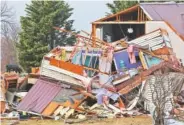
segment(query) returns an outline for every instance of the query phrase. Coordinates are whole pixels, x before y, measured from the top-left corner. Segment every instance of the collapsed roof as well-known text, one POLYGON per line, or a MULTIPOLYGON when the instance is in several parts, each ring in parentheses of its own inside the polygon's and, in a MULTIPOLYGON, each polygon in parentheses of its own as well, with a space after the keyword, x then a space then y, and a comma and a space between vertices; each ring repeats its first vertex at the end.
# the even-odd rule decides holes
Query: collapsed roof
POLYGON ((163 21, 167 23, 184 41, 184 3, 141 3, 139 4, 134 6, 119 12, 115 14, 110 15, 104 18, 99 19, 93 22, 92 24, 115 24, 115 20, 117 24, 121 24, 121 23, 125 24, 129 22, 129 25, 133 20, 132 24, 140 23, 146 21, 163 21))

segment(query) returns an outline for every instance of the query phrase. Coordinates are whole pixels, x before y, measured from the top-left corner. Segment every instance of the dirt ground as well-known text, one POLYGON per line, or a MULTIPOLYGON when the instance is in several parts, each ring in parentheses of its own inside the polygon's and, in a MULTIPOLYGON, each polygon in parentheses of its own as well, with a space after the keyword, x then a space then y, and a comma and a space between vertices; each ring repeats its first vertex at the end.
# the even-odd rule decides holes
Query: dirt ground
MULTIPOLYGON (((75 123, 75 125, 152 125, 152 122, 150 117, 146 116, 136 116, 138 117, 133 117, 129 118, 131 117, 124 118, 108 119, 104 119, 90 120, 83 122, 79 123, 75 123)), ((60 120, 57 121, 53 120, 28 120, 24 121, 19 121, 18 125, 64 125, 64 122, 60 120)), ((5 121, 1 123, 3 124, 1 125, 10 125, 10 123, 6 123, 5 121)))

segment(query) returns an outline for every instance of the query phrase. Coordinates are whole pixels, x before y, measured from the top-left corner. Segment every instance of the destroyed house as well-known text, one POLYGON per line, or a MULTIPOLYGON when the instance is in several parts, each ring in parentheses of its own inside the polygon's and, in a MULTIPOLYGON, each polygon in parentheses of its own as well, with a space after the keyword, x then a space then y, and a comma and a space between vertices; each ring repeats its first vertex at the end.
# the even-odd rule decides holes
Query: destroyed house
MULTIPOLYGON (((129 41, 134 40, 139 37, 141 36, 149 33, 160 28, 166 30, 171 41, 172 46, 173 50, 176 55, 176 56, 183 64, 184 60, 183 50, 184 44, 184 4, 182 3, 141 3, 137 5, 136 5, 125 10, 119 12, 97 20, 93 22, 92 23, 92 34, 93 38, 97 37, 107 42, 112 43, 115 41, 126 38, 129 41)), ((155 42, 160 40, 158 39, 156 41, 152 41, 150 42, 155 42)))
MULTIPOLYGON (((19 111, 25 111, 31 113, 35 113, 38 115, 53 117, 60 115, 61 116, 67 118, 75 113, 92 114, 100 116, 107 116, 113 112, 112 116, 115 117, 117 113, 125 114, 131 110, 136 109, 136 106, 140 100, 140 96, 142 92, 146 99, 150 99, 151 97, 147 95, 151 92, 146 88, 156 83, 148 79, 156 73, 162 75, 162 73, 177 72, 173 77, 174 78, 179 73, 183 73, 184 70, 179 61, 183 59, 182 47, 184 48, 183 30, 181 30, 183 24, 181 16, 183 11, 184 4, 163 3, 163 4, 152 3, 146 4, 140 4, 125 10, 98 20, 92 23, 92 36, 86 32, 87 36, 71 33, 76 36, 77 43, 73 46, 58 46, 44 56, 40 68, 39 77, 35 82, 34 86, 30 90, 16 108, 19 111), (172 8, 174 11, 169 14, 161 12, 161 8, 166 10, 172 8), (94 109, 105 105, 108 106, 99 112, 92 109, 94 109), (179 19, 175 21, 170 20, 170 18, 175 16, 179 19), (131 91, 133 93, 139 90, 139 92, 132 96, 131 91), (109 112, 103 114, 104 109, 109 112), (173 12, 178 12, 175 15, 173 12)), ((149 102, 143 102, 145 106, 145 110, 150 110, 147 109, 149 102)), ((54 27, 57 30, 66 32, 67 31, 60 28, 54 27)), ((183 76, 182 74, 181 84, 183 84, 183 76)), ((169 83, 166 81, 165 86, 169 83)))

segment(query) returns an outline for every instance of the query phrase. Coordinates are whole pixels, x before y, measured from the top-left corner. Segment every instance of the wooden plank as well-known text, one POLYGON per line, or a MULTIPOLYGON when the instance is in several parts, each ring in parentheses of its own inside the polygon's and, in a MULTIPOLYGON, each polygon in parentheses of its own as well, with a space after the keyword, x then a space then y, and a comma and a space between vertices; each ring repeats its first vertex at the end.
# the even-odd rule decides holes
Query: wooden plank
POLYGON ((51 102, 44 110, 42 113, 43 116, 51 116, 57 108, 59 105, 57 102, 51 102))
POLYGON ((101 106, 97 103, 96 103, 90 107, 89 110, 92 110, 98 107, 99 107, 101 106))
POLYGON ((124 76, 120 79, 114 80, 112 84, 115 85, 119 84, 131 78, 130 77, 129 75, 126 75, 124 76))
POLYGON ((139 53, 139 57, 141 61, 142 65, 144 69, 148 69, 148 67, 143 55, 143 52, 140 51, 139 53))
POLYGON ((96 36, 96 24, 92 24, 92 46, 95 47, 96 45, 96 38, 95 40, 96 36))
POLYGON ((62 106, 60 106, 55 110, 54 115, 55 116, 57 116, 64 107, 62 106))
POLYGON ((74 109, 71 109, 65 113, 65 119, 67 119, 73 114, 74 114, 75 109, 74 111, 74 109))
POLYGON ((122 111, 118 108, 110 104, 106 105, 115 112, 113 113, 122 113, 122 111))
MULTIPOLYGON (((140 6, 139 6, 141 11, 143 12, 141 12, 142 14, 140 15, 145 14, 148 21, 151 21, 152 19, 152 17, 148 14, 150 13, 147 13, 144 9, 144 7, 140 6)), ((141 19, 142 19, 142 18, 141 17, 141 19)))
POLYGON ((95 21, 93 22, 104 21, 111 18, 116 17, 116 15, 119 15, 128 13, 133 11, 137 9, 139 5, 138 4, 129 8, 119 12, 115 14, 110 15, 108 16, 95 21))
POLYGON ((83 66, 84 68, 85 69, 95 71, 100 73, 109 75, 109 73, 103 72, 100 71, 100 70, 88 67, 83 66))
POLYGON ((80 91, 80 93, 88 97, 91 97, 92 99, 96 99, 96 97, 90 93, 89 93, 85 91, 80 91))
POLYGON ((75 73, 79 75, 83 75, 83 70, 84 70, 82 66, 73 64, 69 62, 65 62, 61 60, 58 60, 54 58, 50 58, 50 65, 53 65, 62 69, 75 73))
POLYGON ((120 22, 114 21, 106 21, 104 22, 94 22, 91 24, 145 24, 146 22, 130 21, 118 21, 120 22))
POLYGON ((68 107, 65 108, 63 108, 60 112, 61 117, 64 116, 67 111, 71 109, 68 107))
POLYGON ((152 52, 155 54, 158 55, 170 55, 170 51, 169 48, 165 47, 161 48, 152 52))
POLYGON ((138 15, 137 20, 139 23, 140 19, 140 7, 138 7, 138 15))
POLYGON ((184 36, 183 36, 179 33, 177 31, 169 22, 165 21, 164 22, 177 34, 184 42, 184 36))
POLYGON ((119 21, 118 15, 116 15, 116 21, 119 21))
POLYGON ((28 83, 31 84, 35 84, 38 79, 36 78, 28 78, 28 83))
POLYGON ((120 19, 120 15, 118 15, 118 21, 122 20, 120 19))
POLYGON ((125 108, 125 105, 120 97, 118 98, 119 102, 119 107, 120 109, 125 108))
MULTIPOLYGON (((103 44, 108 46, 108 43, 107 42, 102 40, 97 37, 91 36, 94 37, 97 43, 103 43, 103 44)), ((87 32, 83 30, 81 30, 82 32, 89 36, 91 35, 87 32)), ((92 40, 93 39, 90 39, 90 43, 92 40)))
POLYGON ((140 85, 142 82, 143 81, 148 77, 141 77, 135 80, 132 80, 135 82, 133 82, 127 86, 123 88, 119 91, 119 93, 124 94, 126 94, 132 90, 136 87, 140 85))
MULTIPOLYGON (((5 101, 0 101, 0 114, 3 114, 6 110, 6 105, 5 107, 6 103, 5 101)), ((1 92, 1 94, 2 94, 2 93, 1 92)))
POLYGON ((184 69, 180 67, 181 68, 178 68, 174 67, 172 63, 165 61, 163 62, 162 62, 159 64, 152 67, 147 70, 142 72, 138 75, 130 79, 122 84, 121 84, 115 87, 117 88, 119 93, 124 94, 126 94, 132 90, 136 87, 140 85, 142 82, 143 81, 151 74, 155 71, 162 68, 167 67, 174 70, 174 71, 181 72, 183 73, 184 71, 184 69))
POLYGON ((163 58, 160 56, 156 55, 153 53, 147 50, 140 49, 140 51, 144 52, 145 53, 158 58, 161 59, 165 60, 165 58, 163 58))
POLYGON ((140 15, 140 21, 142 21, 142 10, 141 8, 140 15))
MULTIPOLYGON (((82 38, 88 40, 88 41, 92 41, 93 39, 97 41, 95 42, 102 42, 106 45, 108 45, 107 42, 102 41, 102 40, 97 38, 96 36, 95 38, 96 34, 95 36, 96 32, 92 32, 92 39, 81 35, 75 33, 70 31, 68 31, 64 29, 57 27, 53 27, 54 29, 64 32, 71 33, 69 34, 73 35, 78 38, 82 38)), ((93 29, 93 26, 92 27, 93 29)))

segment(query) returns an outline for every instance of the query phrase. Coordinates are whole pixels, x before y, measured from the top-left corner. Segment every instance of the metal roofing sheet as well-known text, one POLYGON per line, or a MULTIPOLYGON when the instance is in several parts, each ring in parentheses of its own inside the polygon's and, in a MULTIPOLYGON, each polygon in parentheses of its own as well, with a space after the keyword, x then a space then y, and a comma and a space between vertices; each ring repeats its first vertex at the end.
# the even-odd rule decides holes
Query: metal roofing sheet
POLYGON ((169 3, 171 4, 145 4, 143 3, 139 5, 150 15, 153 20, 158 21, 166 21, 173 26, 178 33, 183 36, 184 36, 184 4, 180 3, 181 4, 172 3, 174 4, 169 3))
POLYGON ((44 109, 51 101, 60 91, 61 89, 60 85, 51 83, 51 82, 46 81, 39 79, 36 83, 27 94, 17 107, 18 110, 29 111, 40 113, 44 110, 44 109))

